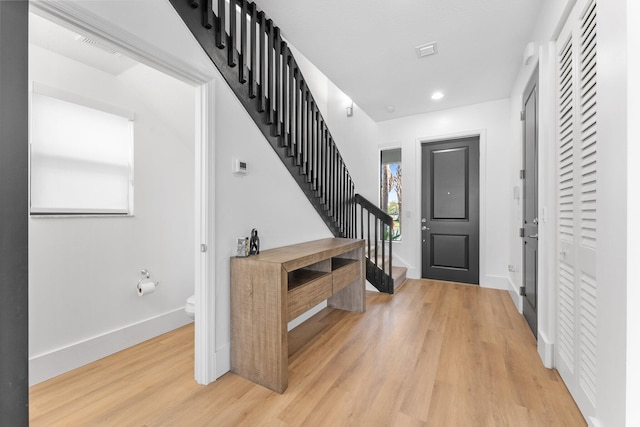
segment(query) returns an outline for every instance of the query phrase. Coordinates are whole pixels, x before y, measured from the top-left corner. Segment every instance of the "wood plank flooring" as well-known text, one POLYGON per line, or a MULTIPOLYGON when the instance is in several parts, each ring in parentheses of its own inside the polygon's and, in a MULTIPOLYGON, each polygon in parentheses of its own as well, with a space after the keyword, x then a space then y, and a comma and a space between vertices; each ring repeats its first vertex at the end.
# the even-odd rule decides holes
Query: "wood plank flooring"
POLYGON ((422 280, 408 280, 396 295, 367 293, 367 313, 362 314, 326 309, 290 333, 289 387, 282 396, 229 373, 207 387, 193 381, 193 326, 187 326, 35 386, 30 389, 31 426, 430 426, 586 426, 584 420, 556 371, 544 369, 536 352, 535 340, 506 292, 472 286, 422 280))

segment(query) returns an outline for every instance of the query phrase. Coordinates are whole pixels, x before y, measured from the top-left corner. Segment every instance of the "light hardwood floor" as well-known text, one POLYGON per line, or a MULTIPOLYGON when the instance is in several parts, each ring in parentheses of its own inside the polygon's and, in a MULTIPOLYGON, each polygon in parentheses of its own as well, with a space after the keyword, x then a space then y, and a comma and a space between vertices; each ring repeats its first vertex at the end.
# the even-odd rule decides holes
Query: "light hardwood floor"
POLYGON ((556 371, 544 369, 536 352, 535 340, 505 292, 471 286, 410 279, 395 296, 367 293, 367 313, 362 314, 326 309, 290 333, 289 388, 281 395, 228 373, 209 386, 198 386, 193 379, 193 326, 187 326, 33 387, 30 392, 31 425, 36 426, 321 426, 586 426, 585 422, 556 371))

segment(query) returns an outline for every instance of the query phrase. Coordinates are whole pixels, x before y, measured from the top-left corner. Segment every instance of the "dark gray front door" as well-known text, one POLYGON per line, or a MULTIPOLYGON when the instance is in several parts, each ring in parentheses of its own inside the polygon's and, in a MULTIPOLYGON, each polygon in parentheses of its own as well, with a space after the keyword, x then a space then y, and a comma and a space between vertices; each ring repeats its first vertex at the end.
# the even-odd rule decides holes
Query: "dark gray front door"
POLYGON ((479 136, 422 144, 422 217, 421 221, 422 255, 422 278, 479 284, 479 136))
POLYGON ((524 291, 523 314, 533 333, 537 338, 537 296, 538 232, 538 131, 537 88, 538 74, 536 70, 524 93, 523 111, 524 147, 523 214, 523 273, 524 291))

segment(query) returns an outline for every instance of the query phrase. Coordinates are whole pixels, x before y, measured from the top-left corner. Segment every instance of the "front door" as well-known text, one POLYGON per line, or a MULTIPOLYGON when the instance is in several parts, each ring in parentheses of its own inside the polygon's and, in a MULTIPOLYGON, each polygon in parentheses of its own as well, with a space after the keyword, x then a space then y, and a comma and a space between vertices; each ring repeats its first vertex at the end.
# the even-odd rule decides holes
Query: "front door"
POLYGON ((523 213, 523 253, 523 271, 524 291, 523 314, 533 333, 537 338, 537 298, 538 282, 537 278, 538 258, 538 131, 537 104, 537 88, 538 74, 537 69, 524 92, 523 118, 524 142, 523 213))
POLYGON ((479 284, 479 136, 470 137, 422 144, 422 216, 421 223, 422 255, 422 278, 475 284, 479 284))

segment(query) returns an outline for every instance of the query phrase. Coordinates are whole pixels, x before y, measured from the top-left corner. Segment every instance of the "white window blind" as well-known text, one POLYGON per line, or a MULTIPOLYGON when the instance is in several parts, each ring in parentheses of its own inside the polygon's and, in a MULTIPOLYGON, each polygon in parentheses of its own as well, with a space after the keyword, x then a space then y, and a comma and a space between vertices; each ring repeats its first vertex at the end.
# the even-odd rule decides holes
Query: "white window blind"
POLYGON ((52 214, 56 215, 75 214, 131 214, 133 194, 133 114, 55 90, 34 85, 31 102, 31 215, 52 214))

